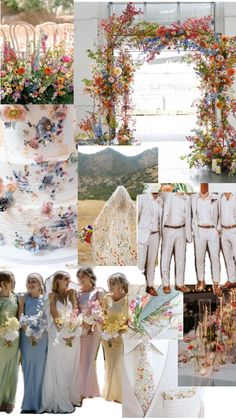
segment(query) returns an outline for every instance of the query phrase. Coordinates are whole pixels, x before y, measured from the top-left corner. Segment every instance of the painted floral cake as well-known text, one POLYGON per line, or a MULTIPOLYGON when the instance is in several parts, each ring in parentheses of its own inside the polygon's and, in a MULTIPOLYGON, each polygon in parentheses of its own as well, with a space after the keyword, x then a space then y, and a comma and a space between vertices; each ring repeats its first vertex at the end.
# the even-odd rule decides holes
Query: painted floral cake
POLYGON ((76 248, 77 240, 77 157, 73 134, 74 111, 72 105, 2 105, 0 110, 3 127, 2 141, 0 146, 0 242, 2 246, 14 246, 40 255, 59 248, 76 248))

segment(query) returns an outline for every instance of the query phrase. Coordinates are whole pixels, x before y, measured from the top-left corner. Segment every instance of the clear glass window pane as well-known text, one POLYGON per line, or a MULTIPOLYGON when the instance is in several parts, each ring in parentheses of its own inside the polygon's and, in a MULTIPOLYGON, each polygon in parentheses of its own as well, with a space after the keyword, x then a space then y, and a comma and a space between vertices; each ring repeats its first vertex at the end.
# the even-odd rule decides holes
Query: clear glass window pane
POLYGON ((181 23, 190 18, 199 18, 210 15, 212 14, 212 10, 211 3, 180 3, 180 19, 181 23))
POLYGON ((147 3, 147 20, 151 22, 155 22, 161 25, 169 25, 172 23, 177 21, 177 3, 169 4, 168 3, 150 4, 147 3))

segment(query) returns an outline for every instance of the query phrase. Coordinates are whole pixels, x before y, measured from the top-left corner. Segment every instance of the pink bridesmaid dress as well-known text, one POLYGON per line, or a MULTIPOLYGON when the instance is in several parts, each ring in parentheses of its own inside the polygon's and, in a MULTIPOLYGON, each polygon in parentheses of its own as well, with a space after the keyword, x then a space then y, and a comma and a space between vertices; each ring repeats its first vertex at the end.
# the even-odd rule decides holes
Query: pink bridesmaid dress
MULTIPOLYGON (((85 329, 81 337, 80 362, 80 366, 79 373, 77 379, 77 383, 76 388, 78 388, 81 397, 85 398, 92 397, 96 397, 100 396, 100 392, 98 382, 96 368, 96 358, 98 351, 100 343, 100 332, 97 326, 95 326, 93 334, 88 334, 85 329)), ((78 300, 78 307, 80 313, 85 313, 89 310, 90 304, 101 298, 105 291, 101 288, 95 288, 91 291, 87 292, 78 292, 77 296, 78 300)))

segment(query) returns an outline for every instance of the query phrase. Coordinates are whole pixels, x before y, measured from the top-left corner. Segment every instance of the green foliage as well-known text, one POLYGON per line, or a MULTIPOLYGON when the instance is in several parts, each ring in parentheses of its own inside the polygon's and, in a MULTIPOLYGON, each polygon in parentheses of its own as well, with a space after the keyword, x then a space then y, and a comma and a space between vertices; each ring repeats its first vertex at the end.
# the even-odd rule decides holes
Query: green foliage
POLYGON ((3 3, 14 10, 19 12, 24 11, 30 11, 28 10, 39 11, 46 10, 51 11, 60 6, 62 6, 64 11, 71 11, 73 8, 73 0, 49 0, 51 1, 45 0, 3 0, 3 3))

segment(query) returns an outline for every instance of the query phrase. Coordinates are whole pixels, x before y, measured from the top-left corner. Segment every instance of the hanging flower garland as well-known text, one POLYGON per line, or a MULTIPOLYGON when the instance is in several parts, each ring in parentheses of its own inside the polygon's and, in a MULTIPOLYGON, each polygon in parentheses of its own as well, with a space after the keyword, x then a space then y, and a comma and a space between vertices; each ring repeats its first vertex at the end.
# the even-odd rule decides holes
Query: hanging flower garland
POLYGON ((130 48, 137 48, 145 55, 148 62, 152 61, 165 48, 178 50, 183 49, 188 52, 184 58, 186 62, 194 64, 194 69, 199 79, 200 98, 193 103, 197 117, 196 128, 192 129, 193 134, 186 139, 191 142, 190 153, 184 157, 191 167, 210 166, 215 158, 221 168, 233 174, 236 169, 236 132, 229 120, 231 116, 236 118, 236 101, 232 93, 236 70, 236 37, 221 36, 212 30, 212 17, 206 17, 198 19, 189 19, 182 24, 176 23, 168 27, 146 22, 135 23, 135 19, 141 12, 129 3, 121 16, 112 15, 109 20, 103 20, 100 26, 105 44, 97 45, 95 52, 89 51, 89 56, 94 63, 92 68, 93 78, 89 80, 84 80, 85 90, 94 99, 94 110, 89 118, 80 124, 81 130, 85 132, 85 136, 101 144, 107 143, 130 144, 134 143, 134 130, 132 116, 133 105, 131 100, 132 86, 136 67, 132 61, 130 48), (108 132, 103 133, 103 121, 108 127, 108 132))

